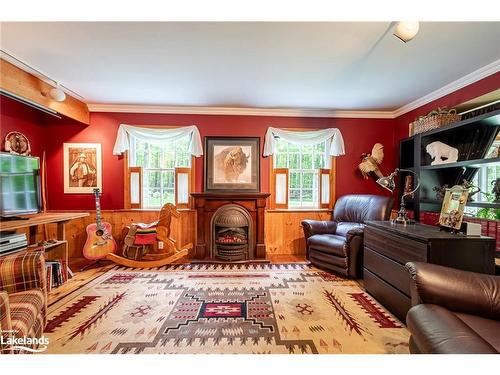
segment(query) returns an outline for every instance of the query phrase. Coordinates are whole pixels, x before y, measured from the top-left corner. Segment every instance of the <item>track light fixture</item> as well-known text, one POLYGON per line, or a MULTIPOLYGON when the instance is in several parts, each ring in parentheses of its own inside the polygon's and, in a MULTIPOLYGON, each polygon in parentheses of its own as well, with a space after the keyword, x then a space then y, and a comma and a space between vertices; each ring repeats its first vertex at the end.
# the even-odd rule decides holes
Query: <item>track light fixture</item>
POLYGON ((64 91, 57 85, 56 87, 52 88, 47 92, 42 92, 42 95, 46 97, 48 96, 51 99, 57 102, 62 102, 66 99, 66 95, 64 91))
POLYGON ((56 88, 52 88, 49 92, 49 95, 53 100, 58 102, 62 102, 66 99, 66 95, 64 91, 58 86, 54 87, 56 88))
POLYGON ((393 35, 403 42, 406 43, 412 40, 417 34, 419 30, 419 22, 415 21, 402 21, 397 23, 394 34, 393 35))
POLYGON ((65 101, 66 97, 66 92, 70 93, 70 95, 84 99, 84 98, 79 95, 66 87, 63 86, 58 83, 53 79, 49 77, 40 71, 20 60, 14 56, 0 49, 0 58, 1 58, 18 67, 24 70, 29 72, 49 85, 56 87, 52 87, 47 91, 42 91, 41 95, 57 102, 61 102, 65 101), (64 91, 62 88, 60 87, 64 87, 64 91))

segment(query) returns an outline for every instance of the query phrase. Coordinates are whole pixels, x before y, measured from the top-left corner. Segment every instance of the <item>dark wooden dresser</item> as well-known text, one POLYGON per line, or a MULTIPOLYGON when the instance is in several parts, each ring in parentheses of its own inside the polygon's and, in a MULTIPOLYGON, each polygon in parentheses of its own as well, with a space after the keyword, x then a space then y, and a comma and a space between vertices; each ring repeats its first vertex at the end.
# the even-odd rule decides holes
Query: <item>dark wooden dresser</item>
POLYGON ((364 232, 364 284, 366 291, 381 303, 404 323, 407 312, 411 306, 409 274, 404 265, 410 261, 426 262, 469 271, 490 274, 494 274, 495 270, 494 254, 495 250, 495 239, 488 237, 474 237, 440 231, 437 227, 420 224, 405 226, 392 224, 388 221, 367 221, 364 232))

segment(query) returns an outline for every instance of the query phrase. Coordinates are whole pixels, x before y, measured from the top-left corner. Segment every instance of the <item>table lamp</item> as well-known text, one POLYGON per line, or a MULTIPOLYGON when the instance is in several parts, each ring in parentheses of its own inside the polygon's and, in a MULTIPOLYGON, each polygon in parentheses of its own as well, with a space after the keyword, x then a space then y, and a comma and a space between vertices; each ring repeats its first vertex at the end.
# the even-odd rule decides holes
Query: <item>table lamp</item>
POLYGON ((403 193, 401 197, 400 208, 398 212, 398 216, 390 222, 394 224, 399 224, 406 225, 415 223, 416 222, 408 217, 408 213, 405 208, 405 197, 413 195, 417 191, 420 186, 420 181, 417 174, 413 171, 408 169, 397 168, 388 176, 379 178, 376 182, 381 186, 389 191, 393 193, 396 187, 395 180, 396 175, 400 174, 400 172, 407 172, 411 173, 415 176, 417 183, 415 188, 411 191, 403 193))

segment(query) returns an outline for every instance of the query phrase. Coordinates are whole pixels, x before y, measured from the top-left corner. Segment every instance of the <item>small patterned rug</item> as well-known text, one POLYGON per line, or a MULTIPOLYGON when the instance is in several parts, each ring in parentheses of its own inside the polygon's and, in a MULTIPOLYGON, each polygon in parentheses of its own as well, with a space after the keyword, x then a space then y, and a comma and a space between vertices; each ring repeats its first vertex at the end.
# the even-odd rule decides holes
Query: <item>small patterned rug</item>
POLYGON ((45 331, 50 343, 45 353, 227 353, 295 353, 408 353, 408 331, 403 325, 362 290, 357 282, 344 279, 302 264, 273 265, 267 264, 237 265, 199 265, 176 265, 150 270, 119 268, 111 270, 49 307, 48 323, 45 331))

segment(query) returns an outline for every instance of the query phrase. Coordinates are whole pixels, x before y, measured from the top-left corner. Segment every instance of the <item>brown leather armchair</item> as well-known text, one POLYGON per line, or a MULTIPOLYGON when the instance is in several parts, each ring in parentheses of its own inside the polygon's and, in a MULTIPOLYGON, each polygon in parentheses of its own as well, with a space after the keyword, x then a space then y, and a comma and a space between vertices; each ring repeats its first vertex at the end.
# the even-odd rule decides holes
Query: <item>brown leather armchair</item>
POLYGON ((370 195, 346 195, 339 198, 335 205, 331 221, 325 221, 303 220, 302 224, 306 240, 306 255, 312 264, 320 268, 351 278, 362 278, 363 232, 365 220, 388 220, 393 204, 393 197, 370 195))
POLYGON ((410 343, 410 353, 441 354, 495 354, 500 352, 500 276, 495 276, 464 271, 432 264, 415 262, 405 264, 411 275, 411 294, 413 307, 409 311, 406 318, 408 328, 411 332, 410 343))

